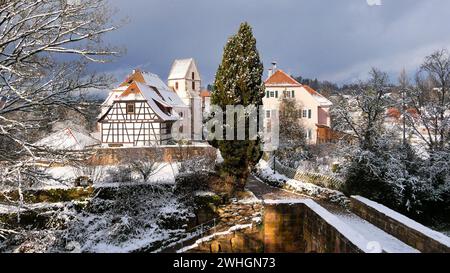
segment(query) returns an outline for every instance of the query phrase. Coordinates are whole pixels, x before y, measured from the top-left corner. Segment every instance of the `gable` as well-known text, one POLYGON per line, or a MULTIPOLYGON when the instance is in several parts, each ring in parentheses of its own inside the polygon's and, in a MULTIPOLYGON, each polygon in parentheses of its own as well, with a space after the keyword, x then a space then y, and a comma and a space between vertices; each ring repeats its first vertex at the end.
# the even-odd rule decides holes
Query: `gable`
POLYGON ((170 80, 185 79, 192 79, 191 73, 194 72, 195 74, 195 80, 201 80, 200 74, 197 67, 195 60, 192 58, 188 59, 175 60, 171 68, 168 79, 170 80))
POLYGON ((279 86, 294 87, 298 87, 302 86, 299 82, 294 79, 289 75, 282 70, 279 69, 265 81, 265 85, 268 86, 279 86))

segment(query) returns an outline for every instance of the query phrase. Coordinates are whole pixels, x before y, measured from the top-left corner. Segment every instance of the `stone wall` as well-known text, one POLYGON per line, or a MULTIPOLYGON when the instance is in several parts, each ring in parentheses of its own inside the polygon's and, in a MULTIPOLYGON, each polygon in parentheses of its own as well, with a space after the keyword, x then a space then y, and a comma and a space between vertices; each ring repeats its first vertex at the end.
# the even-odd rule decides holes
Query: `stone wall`
POLYGON ((298 203, 283 203, 265 204, 264 210, 263 223, 259 225, 254 225, 250 228, 248 228, 226 233, 219 233, 210 237, 206 240, 200 240, 195 247, 191 248, 188 252, 195 253, 307 253, 311 252, 320 253, 356 253, 363 252, 351 240, 341 233, 331 224, 312 208, 303 202, 298 203))
POLYGON ((351 210, 357 215, 409 245, 424 253, 450 253, 450 249, 449 245, 443 244, 427 234, 433 234, 433 237, 439 237, 444 240, 448 239, 444 235, 427 228, 387 208, 383 211, 392 211, 392 216, 399 215, 399 217, 393 217, 384 213, 378 207, 385 207, 377 204, 377 207, 369 205, 370 199, 369 202, 362 202, 362 197, 351 197, 351 210), (420 230, 413 228, 415 226, 420 226, 420 230))
POLYGON ((220 234, 213 236, 210 240, 200 243, 194 248, 188 251, 190 253, 264 253, 264 245, 262 240, 263 236, 262 230, 261 226, 257 225, 253 225, 252 227, 240 230, 233 231, 226 234, 220 234))
POLYGON ((102 148, 96 149, 94 155, 89 160, 90 165, 100 166, 124 164, 138 160, 145 160, 147 157, 161 162, 171 162, 198 157, 209 157, 212 159, 216 159, 216 149, 210 146, 181 146, 183 147, 175 146, 164 146, 162 147, 153 147, 131 148, 102 148))
MULTIPOLYGON (((325 175, 318 173, 310 172, 306 172, 301 170, 288 167, 283 165, 279 162, 275 160, 275 167, 277 172, 286 176, 291 179, 302 181, 309 183, 314 184, 318 186, 327 188, 335 190, 341 190, 344 183, 342 180, 336 177, 325 175)), ((273 157, 269 162, 269 166, 273 167, 273 157)))
POLYGON ((267 253, 305 253, 305 246, 303 238, 304 234, 304 218, 305 208, 301 205, 282 204, 270 205, 266 204, 264 210, 263 224, 264 226, 264 251, 267 253))
POLYGON ((357 253, 362 252, 351 240, 342 234, 315 211, 304 203, 296 204, 268 204, 265 206, 264 229, 264 238, 265 252, 270 253, 357 253))

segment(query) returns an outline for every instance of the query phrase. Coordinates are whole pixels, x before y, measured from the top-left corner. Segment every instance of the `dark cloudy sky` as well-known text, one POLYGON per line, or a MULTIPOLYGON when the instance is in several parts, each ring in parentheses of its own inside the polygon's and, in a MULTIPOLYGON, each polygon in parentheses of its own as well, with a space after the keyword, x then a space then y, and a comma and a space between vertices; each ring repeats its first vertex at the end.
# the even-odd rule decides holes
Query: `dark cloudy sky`
POLYGON ((382 0, 382 6, 370 6, 368 2, 376 2, 381 0, 108 0, 118 11, 117 18, 128 18, 128 24, 106 37, 108 43, 127 48, 127 54, 114 63, 103 66, 99 69, 114 73, 120 80, 132 69, 138 67, 158 74, 166 80, 172 61, 177 58, 194 57, 197 61, 205 84, 212 82, 222 54, 223 47, 228 37, 236 32, 241 21, 247 21, 253 26, 260 53, 266 69, 270 66, 272 60, 278 61, 280 68, 291 74, 334 81, 341 83, 354 81, 366 77, 368 70, 373 66, 388 72, 395 78, 397 73, 404 67, 411 72, 417 68, 425 56, 437 49, 445 47, 450 49, 450 0, 382 0))

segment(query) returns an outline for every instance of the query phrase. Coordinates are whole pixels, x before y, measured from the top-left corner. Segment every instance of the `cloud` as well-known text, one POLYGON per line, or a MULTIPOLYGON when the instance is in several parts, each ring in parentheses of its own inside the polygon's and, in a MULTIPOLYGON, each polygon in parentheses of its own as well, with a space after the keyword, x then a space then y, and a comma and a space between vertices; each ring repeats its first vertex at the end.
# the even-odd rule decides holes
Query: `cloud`
MULTIPOLYGON (((270 66, 271 60, 277 60, 280 68, 292 74, 340 82, 351 81, 358 77, 364 77, 371 66, 379 66, 380 69, 396 71, 398 67, 405 65, 411 71, 423 57, 439 47, 449 45, 446 37, 450 37, 450 17, 446 14, 450 7, 450 0, 383 0, 381 6, 374 8, 365 0, 343 0, 339 1, 321 0, 218 0, 214 1, 206 0, 108 0, 121 11, 115 17, 129 17, 129 24, 106 37, 108 43, 127 47, 127 54, 117 62, 96 68, 105 71, 113 71, 130 70, 139 66, 158 74, 164 79, 168 74, 172 61, 177 58, 195 57, 205 84, 212 82, 221 58, 223 47, 228 37, 237 31, 239 24, 247 20, 253 27, 257 41, 257 45, 266 68, 270 66)), ((372 3, 380 3, 374 0, 368 0, 372 3)))
POLYGON ((380 0, 366 0, 368 5, 371 6, 380 6, 382 5, 382 1, 380 0))

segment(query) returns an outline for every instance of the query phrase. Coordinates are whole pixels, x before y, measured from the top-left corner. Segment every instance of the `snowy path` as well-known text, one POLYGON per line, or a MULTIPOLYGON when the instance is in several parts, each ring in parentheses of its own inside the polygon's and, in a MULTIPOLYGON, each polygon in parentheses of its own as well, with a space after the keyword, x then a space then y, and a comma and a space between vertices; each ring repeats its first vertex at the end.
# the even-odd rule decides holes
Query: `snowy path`
MULTIPOLYGON (((367 241, 371 242, 374 248, 382 248, 385 252, 392 253, 418 253, 418 251, 363 219, 349 211, 336 205, 322 201, 314 200, 327 210, 364 237, 367 241)), ((264 200, 283 200, 288 199, 293 200, 297 199, 301 200, 308 199, 314 199, 309 197, 293 193, 283 189, 273 187, 264 183, 252 176, 247 183, 247 189, 253 192, 257 198, 264 200)))
POLYGON ((269 185, 264 183, 254 176, 250 176, 248 181, 246 187, 249 191, 253 192, 258 199, 265 200, 283 200, 290 199, 288 200, 297 199, 301 200, 306 199, 312 199, 309 197, 293 193, 289 191, 279 188, 273 187, 269 185))

